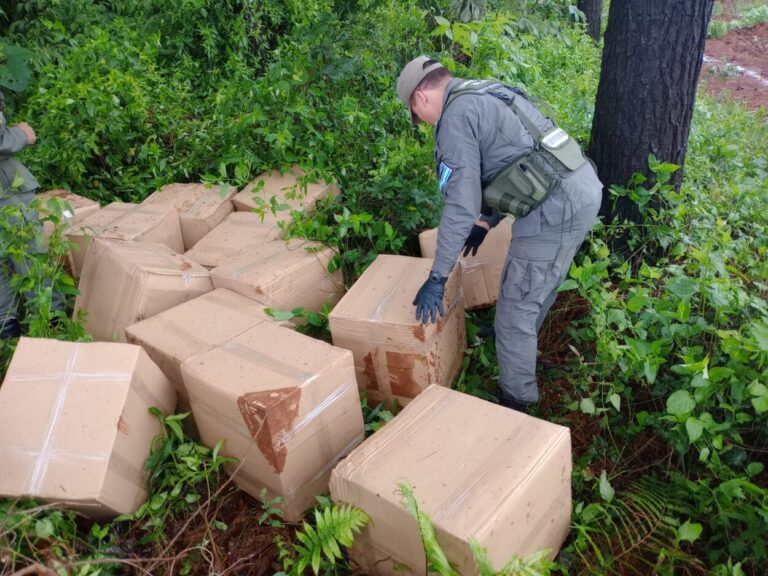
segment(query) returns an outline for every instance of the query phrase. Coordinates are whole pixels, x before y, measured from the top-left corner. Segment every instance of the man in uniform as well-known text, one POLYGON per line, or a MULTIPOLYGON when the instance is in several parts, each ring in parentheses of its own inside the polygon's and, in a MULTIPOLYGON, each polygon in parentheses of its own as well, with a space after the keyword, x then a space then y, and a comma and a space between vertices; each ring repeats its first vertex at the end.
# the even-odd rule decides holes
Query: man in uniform
MULTIPOLYGON (((29 171, 14 155, 29 145, 34 145, 37 136, 34 131, 25 121, 9 128, 4 113, 5 96, 0 91, 0 209, 12 205, 19 206, 28 221, 37 222, 37 214, 28 208, 39 188, 38 182, 29 171)), ((11 286, 10 279, 13 273, 24 275, 28 272, 23 262, 9 256, 6 251, 6 247, 2 246, 0 256, 0 339, 7 339, 19 335, 18 308, 18 296, 11 286)), ((42 253, 44 249, 35 243, 27 249, 32 253, 42 253)))
POLYGON ((444 284, 462 249, 475 252, 489 230, 500 222, 506 212, 515 215, 512 238, 502 277, 495 318, 496 346, 500 371, 499 403, 520 411, 539 399, 536 377, 537 334, 578 249, 596 220, 603 188, 591 163, 583 156, 577 144, 538 109, 524 93, 494 81, 467 81, 453 77, 445 67, 423 55, 406 64, 398 79, 397 93, 411 114, 413 124, 423 121, 435 126, 435 157, 439 187, 444 199, 433 269, 414 299, 417 320, 434 322, 443 311, 444 284))

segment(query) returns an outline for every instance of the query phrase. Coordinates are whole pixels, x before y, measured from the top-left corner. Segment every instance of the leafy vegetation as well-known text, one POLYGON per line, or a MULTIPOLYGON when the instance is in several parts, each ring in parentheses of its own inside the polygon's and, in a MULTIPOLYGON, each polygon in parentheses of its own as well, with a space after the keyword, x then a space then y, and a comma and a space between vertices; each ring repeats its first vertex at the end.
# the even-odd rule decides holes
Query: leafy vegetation
MULTIPOLYGON (((584 34, 567 0, 487 1, 482 21, 455 21, 449 0, 392 0, 226 1, 20 0, 7 4, 0 28, 0 76, 12 122, 28 120, 40 141, 20 156, 46 188, 63 187, 101 201, 137 201, 169 181, 201 181, 242 186, 264 170, 297 164, 338 182, 342 196, 322 203, 315 215, 298 215, 286 233, 334 246, 348 286, 380 252, 417 254, 417 231, 436 225, 440 202, 433 178, 431 130, 411 127, 393 89, 400 65, 416 53, 434 53, 460 76, 501 78, 550 102, 559 123, 585 143, 589 135, 600 62, 599 47, 584 34)), ((700 98, 695 111, 683 186, 678 193, 667 182, 676 167, 650 157, 657 178, 652 185, 638 177, 613 193, 632 198, 644 211, 644 226, 615 224, 596 228, 574 265, 541 335, 542 399, 535 414, 571 427, 574 445, 574 516, 572 533, 554 566, 538 555, 495 573, 477 546, 474 555, 483 575, 564 571, 575 574, 763 574, 767 572, 768 319, 768 166, 762 151, 768 135, 765 111, 749 112, 735 104, 700 98), (617 236, 626 240, 629 255, 611 251, 617 236)), ((219 449, 200 446, 182 433, 183 416, 164 418, 166 434, 155 443, 148 467, 152 480, 152 497, 134 516, 103 525, 38 504, 0 501, 0 574, 39 563, 63 574, 173 573, 190 574, 225 573, 233 561, 242 570, 282 570, 287 574, 349 572, 340 552, 366 520, 360 512, 322 500, 301 526, 286 525, 278 519, 279 500, 259 504, 238 491, 224 473, 219 449), (242 554, 232 560, 230 545, 242 554)), ((70 311, 74 284, 63 263, 68 247, 61 233, 62 207, 54 202, 42 214, 50 222, 49 257, 25 248, 42 233, 15 207, 0 208, 0 239, 4 252, 25 260, 29 273, 13 275, 14 287, 24 298, 23 333, 65 339, 88 339, 80 323, 53 309, 54 291, 65 294, 70 311)), ((467 314, 468 346, 456 388, 492 400, 498 376, 494 344, 487 328, 493 321, 493 310, 467 314)), ((441 574, 452 573, 429 521, 406 488, 403 498, 418 521, 431 564, 441 574)), ((327 338, 327 315, 297 310, 274 315, 304 318, 306 333, 327 338)), ((373 433, 393 417, 388 406, 364 406, 367 433, 373 433)), ((15 342, 2 342, 2 366, 6 366, 15 342)))

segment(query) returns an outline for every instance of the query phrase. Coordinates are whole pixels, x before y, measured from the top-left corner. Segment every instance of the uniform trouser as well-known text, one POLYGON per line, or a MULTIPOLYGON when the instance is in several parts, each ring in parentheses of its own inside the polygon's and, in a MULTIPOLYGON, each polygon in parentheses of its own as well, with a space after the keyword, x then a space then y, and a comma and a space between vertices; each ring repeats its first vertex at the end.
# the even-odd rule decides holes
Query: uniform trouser
MULTIPOLYGON (((19 306, 21 297, 11 286, 11 277, 15 274, 23 276, 29 274, 29 262, 24 258, 19 259, 9 256, 4 249, 0 257, 0 338, 4 339, 18 335, 19 306)), ((0 208, 12 204, 20 206, 24 213, 25 220, 41 228, 36 211, 27 208, 34 199, 35 192, 20 194, 8 194, 0 199, 0 208)), ((34 237, 25 249, 27 254, 41 254, 46 251, 34 237)), ((63 295, 54 290, 52 308, 54 310, 64 310, 64 305, 63 295)), ((33 295, 27 292, 23 296, 26 301, 31 299, 33 295)), ((11 226, 19 226, 18 222, 8 221, 7 224, 11 226)))
POLYGON ((537 335, 546 315, 557 295, 557 289, 566 277, 574 257, 590 229, 595 224, 600 203, 600 188, 581 197, 582 203, 575 211, 570 204, 567 215, 562 222, 552 225, 542 216, 540 233, 530 237, 513 238, 505 263, 495 317, 496 346, 500 373, 500 390, 507 397, 525 403, 537 402, 539 396, 536 380, 537 335))

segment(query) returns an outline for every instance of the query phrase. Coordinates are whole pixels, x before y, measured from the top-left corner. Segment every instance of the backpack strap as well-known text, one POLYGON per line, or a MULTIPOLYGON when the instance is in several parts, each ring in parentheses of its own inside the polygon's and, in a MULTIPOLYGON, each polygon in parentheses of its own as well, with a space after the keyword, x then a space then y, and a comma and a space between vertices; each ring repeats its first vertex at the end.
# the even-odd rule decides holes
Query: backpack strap
POLYGON ((454 88, 449 95, 446 101, 445 109, 457 98, 463 95, 470 94, 482 95, 487 94, 495 97, 501 100, 509 107, 522 123, 533 139, 535 148, 541 139, 543 134, 528 115, 522 111, 515 101, 517 96, 521 97, 533 102, 537 101, 549 109, 549 106, 541 100, 532 98, 519 89, 507 86, 500 82, 493 80, 468 80, 463 82, 454 88), (516 95, 511 98, 499 90, 501 88, 508 88, 516 95))

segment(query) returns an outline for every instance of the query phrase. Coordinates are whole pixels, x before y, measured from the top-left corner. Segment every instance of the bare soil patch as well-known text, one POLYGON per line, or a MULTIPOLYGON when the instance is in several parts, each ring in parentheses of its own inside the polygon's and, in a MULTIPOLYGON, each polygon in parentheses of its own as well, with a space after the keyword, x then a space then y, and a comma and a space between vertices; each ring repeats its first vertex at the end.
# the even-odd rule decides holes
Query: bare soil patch
POLYGON ((707 40, 705 50, 705 63, 701 76, 701 82, 708 93, 717 96, 728 94, 735 99, 746 103, 749 108, 768 108, 768 22, 748 28, 734 30, 721 38, 711 38, 707 40))

